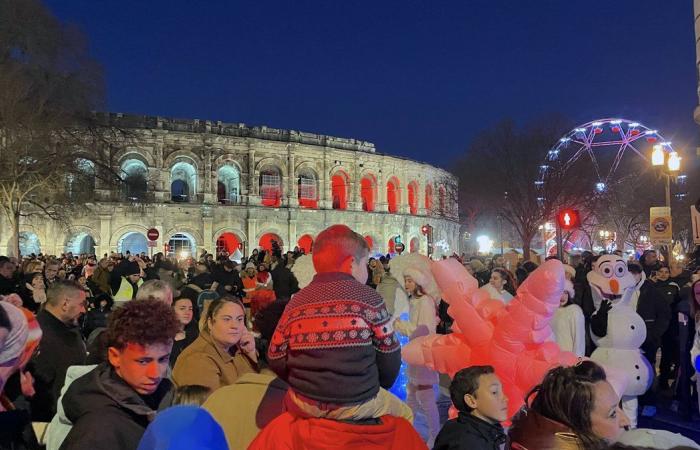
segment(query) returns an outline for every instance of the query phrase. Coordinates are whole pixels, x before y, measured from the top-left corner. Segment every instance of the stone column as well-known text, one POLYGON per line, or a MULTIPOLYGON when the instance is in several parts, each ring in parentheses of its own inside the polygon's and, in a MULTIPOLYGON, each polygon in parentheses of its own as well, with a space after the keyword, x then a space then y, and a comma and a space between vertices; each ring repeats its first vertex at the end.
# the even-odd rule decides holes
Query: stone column
POLYGON ((119 237, 115 237, 114 243, 115 245, 111 247, 110 242, 112 241, 111 222, 111 215, 99 215, 100 225, 100 243, 99 250, 96 250, 96 252, 100 257, 105 253, 116 252, 116 244, 119 237))
POLYGON ((329 209, 331 206, 329 202, 329 193, 330 189, 329 178, 329 168, 328 153, 326 148, 324 148, 323 171, 322 177, 319 181, 319 187, 321 191, 320 200, 319 205, 320 209, 329 209))
POLYGON ((206 250, 210 253, 214 253, 216 246, 214 239, 213 232, 213 218, 207 212, 203 211, 202 224, 202 237, 203 241, 199 250, 206 250))
POLYGON ((256 175, 255 164, 255 149, 250 145, 248 152, 248 183, 247 204, 253 206, 260 205, 259 189, 258 182, 256 175))
POLYGON ((297 220, 290 218, 288 221, 288 242, 286 242, 286 247, 285 251, 293 250, 296 245, 298 239, 297 232, 297 220))
POLYGON ((215 204, 217 199, 217 194, 215 180, 212 169, 212 151, 210 148, 206 150, 204 158, 204 183, 202 183, 202 191, 204 203, 209 204, 215 204))
POLYGON ((296 184, 295 157, 295 150, 294 146, 290 144, 288 147, 288 168, 287 175, 288 179, 287 188, 287 202, 288 206, 296 208, 299 204, 298 199, 298 192, 296 188, 296 184))
POLYGON ((252 249, 257 247, 258 243, 256 239, 257 231, 257 219, 247 218, 247 235, 248 239, 246 243, 246 256, 250 255, 252 249))

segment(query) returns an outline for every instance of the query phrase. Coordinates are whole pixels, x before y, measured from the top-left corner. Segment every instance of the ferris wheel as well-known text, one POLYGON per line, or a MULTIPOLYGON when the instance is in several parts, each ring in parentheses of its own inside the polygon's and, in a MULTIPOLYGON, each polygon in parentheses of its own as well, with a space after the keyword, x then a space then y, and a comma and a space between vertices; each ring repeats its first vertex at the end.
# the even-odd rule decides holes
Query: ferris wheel
POLYGON ((665 152, 669 153, 673 152, 672 144, 664 139, 658 131, 637 122, 616 118, 608 118, 589 122, 573 129, 563 136, 547 153, 545 159, 539 168, 539 175, 535 183, 544 195, 548 177, 554 170, 561 174, 571 174, 571 179, 592 183, 591 189, 599 194, 604 194, 610 186, 649 167, 649 160, 646 155, 652 153, 648 150, 654 146, 659 146, 665 152))

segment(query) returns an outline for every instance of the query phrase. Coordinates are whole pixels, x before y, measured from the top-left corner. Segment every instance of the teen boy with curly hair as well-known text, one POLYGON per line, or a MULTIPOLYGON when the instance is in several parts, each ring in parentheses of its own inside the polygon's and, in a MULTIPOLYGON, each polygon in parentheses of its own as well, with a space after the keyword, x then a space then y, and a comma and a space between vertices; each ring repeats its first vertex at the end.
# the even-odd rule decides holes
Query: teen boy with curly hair
POLYGON ((108 360, 72 383, 62 401, 66 416, 74 425, 62 445, 61 449, 136 449, 148 424, 161 406, 165 406, 171 397, 172 384, 166 377, 170 353, 175 335, 179 329, 179 324, 171 307, 158 300, 134 300, 115 310, 110 317, 107 332, 108 360))

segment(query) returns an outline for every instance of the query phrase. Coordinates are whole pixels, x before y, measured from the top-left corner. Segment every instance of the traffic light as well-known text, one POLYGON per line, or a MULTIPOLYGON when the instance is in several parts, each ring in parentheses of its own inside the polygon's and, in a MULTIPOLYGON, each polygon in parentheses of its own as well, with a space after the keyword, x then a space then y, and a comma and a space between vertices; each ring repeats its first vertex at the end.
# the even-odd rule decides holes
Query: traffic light
POLYGON ((558 212, 557 217, 557 222, 560 229, 565 230, 569 230, 573 229, 580 228, 581 225, 580 220, 579 211, 574 209, 563 209, 558 212))
POLYGON ((421 227, 421 233, 427 237, 427 254, 430 258, 433 252, 433 228, 430 224, 426 224, 421 227))

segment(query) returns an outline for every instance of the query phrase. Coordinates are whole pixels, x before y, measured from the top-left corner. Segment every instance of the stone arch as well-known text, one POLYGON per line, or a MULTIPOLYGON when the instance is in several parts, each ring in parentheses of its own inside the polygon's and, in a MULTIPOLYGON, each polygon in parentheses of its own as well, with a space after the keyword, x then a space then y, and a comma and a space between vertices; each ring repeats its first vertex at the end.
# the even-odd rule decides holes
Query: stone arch
POLYGON ((444 215, 447 213, 447 206, 446 199, 447 195, 446 193, 446 189, 444 185, 440 185, 438 188, 438 210, 439 214, 444 215))
POLYGON ((167 248, 167 254, 170 256, 174 256, 177 258, 185 259, 190 257, 197 258, 197 251, 198 241, 190 232, 178 230, 178 231, 172 234, 168 237, 167 248))
POLYGON ((261 202, 263 206, 277 207, 281 206, 282 198, 284 194, 284 172, 281 166, 272 158, 266 158, 271 162, 263 165, 258 164, 259 170, 255 170, 258 175, 258 183, 261 202))
POLYGON ((409 209, 409 213, 412 215, 416 215, 418 212, 418 183, 414 180, 409 183, 407 189, 407 197, 409 209))
POLYGON ((332 209, 345 210, 348 208, 348 202, 350 195, 350 178, 347 172, 340 170, 335 170, 331 178, 331 203, 332 209))
POLYGON ((375 210, 377 197, 377 177, 370 171, 366 171, 362 173, 360 181, 360 194, 362 205, 362 210, 371 212, 375 210))
POLYGON ((130 224, 120 227, 113 231, 110 237, 109 243, 110 251, 120 251, 120 242, 125 235, 131 233, 137 233, 142 235, 147 240, 146 236, 148 229, 148 227, 138 224, 130 224))
POLYGON ((433 204, 433 188, 431 183, 430 182, 426 182, 425 191, 424 208, 425 206, 426 214, 428 215, 432 214, 433 204))
POLYGON ((213 234, 214 238, 218 238, 220 236, 225 233, 232 233, 239 237, 242 242, 247 242, 248 238, 245 232, 241 228, 229 226, 225 226, 216 230, 213 234))
POLYGON ((319 192, 319 182, 320 184, 318 173, 311 164, 304 164, 297 168, 295 172, 297 178, 296 182, 297 186, 297 196, 300 208, 318 208, 319 192))
POLYGON ((256 247, 261 247, 266 250, 271 250, 271 240, 274 239, 279 243, 281 249, 284 250, 285 243, 282 237, 281 233, 275 230, 268 230, 259 234, 256 240, 256 247))
POLYGON ((192 151, 183 149, 173 151, 164 159, 163 164, 163 168, 169 168, 176 163, 182 161, 189 161, 195 168, 199 168, 204 166, 202 160, 197 154, 192 151))
POLYGON ((420 240, 421 239, 416 236, 414 236, 410 238, 408 247, 407 249, 409 253, 420 253, 420 240))
POLYGON ((300 236, 297 241, 297 245, 299 248, 304 250, 305 254, 309 254, 312 252, 312 248, 315 238, 312 234, 305 233, 300 236))
POLYGON ((370 255, 384 254, 384 246, 381 239, 378 238, 376 233, 370 232, 361 233, 370 247, 370 255))
POLYGON ((262 158, 255 163, 255 172, 258 173, 265 168, 269 166, 275 166, 279 170, 281 174, 285 174, 287 170, 287 166, 286 162, 279 158, 275 157, 271 157, 267 156, 262 158))
POLYGON ((119 171, 124 180, 123 191, 127 199, 134 200, 144 199, 148 189, 149 167, 141 158, 132 156, 140 156, 138 155, 129 154, 128 157, 121 160, 119 171))
POLYGON ((388 180, 386 185, 387 193, 386 191, 387 204, 388 212, 396 214, 400 212, 401 199, 401 185, 398 177, 392 175, 388 180))
POLYGON ((240 167, 233 162, 227 162, 219 166, 216 172, 217 176, 217 199, 219 203, 228 204, 236 204, 240 203, 241 185, 241 174, 240 167))
POLYGON ((157 166, 153 152, 151 148, 144 148, 126 147, 116 153, 115 160, 119 162, 120 166, 125 159, 138 159, 142 161, 148 167, 155 167, 157 166))
POLYGON ((170 173, 170 182, 171 200, 175 202, 191 202, 195 200, 198 188, 198 183, 199 179, 198 168, 195 161, 187 157, 180 157, 175 160, 172 165, 168 166, 170 173))
MULTIPOLYGON (((42 242, 39 235, 32 230, 22 229, 19 233, 19 246, 20 254, 24 256, 26 255, 42 253, 42 242)), ((8 244, 8 251, 13 245, 13 238, 11 238, 8 244)), ((9 255, 13 252, 8 252, 9 255)))
POLYGON ((96 252, 98 246, 101 244, 101 238, 99 233, 92 227, 85 225, 75 225, 70 227, 66 232, 63 241, 65 252, 72 251, 75 255, 76 253, 75 249, 81 247, 82 240, 89 236, 92 240, 92 246, 96 252))
POLYGON ((165 232, 163 237, 164 241, 168 241, 176 234, 187 234, 191 236, 194 240, 197 247, 207 247, 200 232, 192 227, 184 225, 175 225, 170 228, 167 232, 165 232))

